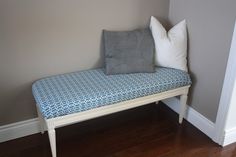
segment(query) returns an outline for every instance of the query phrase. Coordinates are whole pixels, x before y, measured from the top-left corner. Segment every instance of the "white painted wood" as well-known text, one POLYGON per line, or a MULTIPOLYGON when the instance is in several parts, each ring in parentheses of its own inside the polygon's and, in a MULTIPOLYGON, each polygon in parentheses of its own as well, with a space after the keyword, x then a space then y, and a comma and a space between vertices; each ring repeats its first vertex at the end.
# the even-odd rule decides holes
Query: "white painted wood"
POLYGON ((236 127, 236 115, 235 117, 236 109, 236 79, 233 85, 232 85, 234 88, 232 94, 230 103, 229 110, 227 117, 226 122, 225 130, 231 130, 231 129, 236 127))
MULTIPOLYGON (((184 95, 183 100, 183 104, 187 105, 186 104, 185 99, 187 99, 186 95, 187 95, 190 85, 186 86, 175 89, 160 93, 147 96, 125 101, 110 105, 97 108, 86 111, 81 112, 67 115, 54 118, 48 119, 45 120, 47 126, 49 138, 50 140, 51 149, 53 157, 56 157, 56 141, 55 128, 56 128, 87 120, 114 113, 133 108, 144 105, 162 100, 167 98, 184 95)), ((185 114, 184 108, 181 110, 183 110, 180 114, 185 114)), ((183 115, 178 116, 183 117, 183 115)))
POLYGON ((38 118, 34 118, 34 119, 27 120, 10 124, 2 126, 0 126, 0 143, 3 142, 18 138, 34 134, 40 132, 39 122, 38 118))
POLYGON ((52 157, 56 157, 56 138, 55 129, 50 129, 49 131, 48 129, 48 134, 51 148, 52 156, 52 157))
MULTIPOLYGON (((214 137, 215 125, 215 124, 205 117, 191 107, 187 105, 186 107, 186 111, 184 117, 186 120, 192 124, 201 131, 205 134, 212 139, 214 137)), ((163 100, 161 101, 164 103, 170 108, 177 113, 181 112, 180 111, 180 100, 178 98, 174 97, 172 98, 171 98, 163 100)))
POLYGON ((188 88, 191 86, 184 86, 186 87, 182 87, 164 92, 147 96, 117 103, 112 105, 109 105, 97 108, 82 112, 67 115, 49 119, 46 120, 46 123, 53 123, 53 124, 55 128, 75 123, 91 119, 110 114, 114 113, 144 105, 151 103, 168 98, 173 97, 180 95, 185 94, 188 92, 188 88))
POLYGON ((223 141, 222 146, 227 146, 228 145, 236 142, 236 127, 234 128, 232 128, 225 131, 223 141))
POLYGON ((180 125, 181 124, 183 120, 184 115, 185 115, 187 104, 186 105, 187 101, 187 97, 188 98, 187 94, 184 94, 180 96, 180 105, 179 120, 180 125))
POLYGON ((216 142, 221 145, 223 145, 224 138, 225 136, 224 135, 227 117, 229 109, 231 104, 230 103, 234 87, 234 85, 236 78, 236 35, 236 24, 235 22, 235 27, 229 55, 226 71, 225 75, 224 82, 221 94, 220 102, 219 103, 219 107, 216 120, 215 129, 215 135, 213 139, 216 142))

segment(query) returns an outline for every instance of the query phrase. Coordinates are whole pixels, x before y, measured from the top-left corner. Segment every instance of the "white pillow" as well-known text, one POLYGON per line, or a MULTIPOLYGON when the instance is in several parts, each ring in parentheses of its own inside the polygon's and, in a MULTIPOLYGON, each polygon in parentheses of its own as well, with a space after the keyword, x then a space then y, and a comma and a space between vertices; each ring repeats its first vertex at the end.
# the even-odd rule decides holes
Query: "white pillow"
POLYGON ((150 23, 150 27, 154 39, 156 52, 155 57, 155 64, 158 66, 173 68, 182 70, 187 71, 187 58, 186 60, 187 54, 187 40, 186 21, 184 20, 179 23, 172 28, 171 28, 168 33, 165 28, 163 26, 156 18, 152 16, 151 19, 150 23))

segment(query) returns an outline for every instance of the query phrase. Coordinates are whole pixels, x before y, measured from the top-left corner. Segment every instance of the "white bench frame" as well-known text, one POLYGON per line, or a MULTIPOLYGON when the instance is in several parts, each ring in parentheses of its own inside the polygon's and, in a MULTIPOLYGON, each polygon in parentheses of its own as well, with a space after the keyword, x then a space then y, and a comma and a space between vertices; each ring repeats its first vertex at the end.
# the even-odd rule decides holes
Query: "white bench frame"
POLYGON ((141 106, 169 98, 177 96, 180 96, 180 103, 179 122, 181 124, 183 120, 183 118, 185 114, 187 97, 190 85, 186 86, 167 91, 160 93, 146 96, 130 100, 117 103, 85 111, 67 115, 49 119, 44 119, 41 113, 37 108, 40 122, 41 129, 41 133, 45 133, 43 132, 47 129, 51 148, 52 156, 52 157, 56 157, 56 137, 55 130, 56 128, 76 123, 84 121, 95 118, 129 109, 141 106))

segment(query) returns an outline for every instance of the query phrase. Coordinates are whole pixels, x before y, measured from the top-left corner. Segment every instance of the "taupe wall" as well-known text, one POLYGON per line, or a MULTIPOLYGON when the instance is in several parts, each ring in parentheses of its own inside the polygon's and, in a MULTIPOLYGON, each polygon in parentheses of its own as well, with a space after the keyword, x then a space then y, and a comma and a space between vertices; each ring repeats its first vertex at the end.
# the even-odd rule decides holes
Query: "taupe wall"
POLYGON ((176 23, 185 18, 187 21, 189 36, 189 64, 190 70, 192 74, 194 83, 191 92, 190 96, 191 98, 189 102, 192 107, 205 116, 214 122, 215 122, 223 81, 228 57, 229 53, 233 30, 235 18, 236 18, 236 0, 170 0, 169 18, 172 24, 176 23))
POLYGON ((1 0, 0 3, 0 97, 0 125, 6 124, 36 117, 35 105, 31 93, 31 86, 32 82, 40 78, 51 75, 75 71, 83 69, 88 69, 101 66, 102 60, 100 49, 101 29, 116 30, 127 30, 146 26, 151 15, 159 17, 164 21, 168 18, 169 0, 76 0, 10 0, 1 0))

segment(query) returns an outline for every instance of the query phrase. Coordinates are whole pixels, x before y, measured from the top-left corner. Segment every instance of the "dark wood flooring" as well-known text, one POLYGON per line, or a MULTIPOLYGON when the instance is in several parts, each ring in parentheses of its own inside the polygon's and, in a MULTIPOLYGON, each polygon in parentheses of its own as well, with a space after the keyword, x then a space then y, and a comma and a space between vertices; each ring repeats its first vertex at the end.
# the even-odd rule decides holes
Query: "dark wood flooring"
MULTIPOLYGON (((170 110, 169 108, 162 104, 158 105, 151 104, 149 105, 103 117, 73 125, 60 128, 56 130, 57 136, 57 153, 58 157, 236 157, 236 143, 223 148, 219 146, 189 123, 185 121, 180 126, 177 121, 178 119, 177 114, 170 110)), ((47 133, 43 134, 37 134, 3 143, 0 144, 0 157, 50 157, 51 155, 47 133)))

